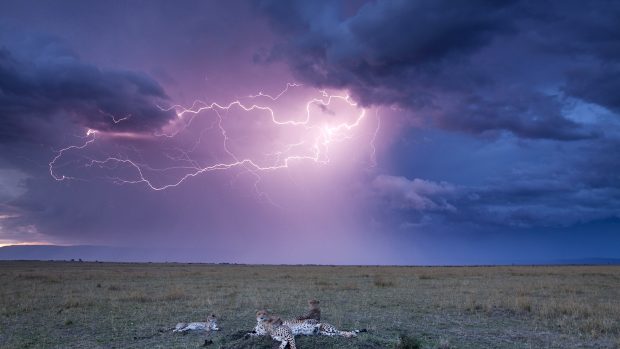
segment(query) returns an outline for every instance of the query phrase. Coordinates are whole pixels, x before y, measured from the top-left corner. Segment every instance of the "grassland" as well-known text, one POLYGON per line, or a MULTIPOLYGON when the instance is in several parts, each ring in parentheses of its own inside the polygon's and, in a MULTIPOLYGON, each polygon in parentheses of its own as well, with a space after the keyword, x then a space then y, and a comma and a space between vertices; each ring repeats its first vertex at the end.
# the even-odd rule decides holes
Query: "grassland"
POLYGON ((366 328, 370 331, 352 339, 320 337, 305 337, 297 339, 299 348, 588 348, 620 348, 620 266, 498 267, 383 267, 251 266, 182 264, 133 264, 46 262, 0 262, 0 348, 199 348, 207 337, 203 332, 181 335, 159 331, 180 321, 199 320, 211 313, 219 314, 222 331, 208 336, 213 342, 209 348, 274 348, 276 343, 268 339, 243 339, 242 334, 254 326, 254 312, 264 307, 284 316, 292 316, 304 312, 307 298, 320 298, 324 320, 344 329, 366 328))

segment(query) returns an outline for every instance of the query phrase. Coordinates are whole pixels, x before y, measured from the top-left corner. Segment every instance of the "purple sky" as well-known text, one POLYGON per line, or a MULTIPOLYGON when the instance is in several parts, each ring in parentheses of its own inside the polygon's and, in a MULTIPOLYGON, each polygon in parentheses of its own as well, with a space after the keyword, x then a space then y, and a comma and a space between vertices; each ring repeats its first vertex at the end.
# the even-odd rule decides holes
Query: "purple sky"
POLYGON ((3 1, 0 10, 0 245, 34 243, 94 245, 162 251, 162 259, 272 263, 448 264, 471 263, 514 263, 590 257, 620 257, 620 52, 620 4, 610 1, 467 1, 406 1, 224 1, 126 1, 113 3, 98 1, 3 1))

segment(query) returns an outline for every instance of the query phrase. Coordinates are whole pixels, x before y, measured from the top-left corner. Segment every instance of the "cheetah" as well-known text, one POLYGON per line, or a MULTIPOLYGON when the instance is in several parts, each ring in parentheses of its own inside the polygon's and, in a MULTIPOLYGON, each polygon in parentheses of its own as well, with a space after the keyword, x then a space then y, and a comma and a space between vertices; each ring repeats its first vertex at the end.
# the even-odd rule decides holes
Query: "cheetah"
MULTIPOLYGON (((314 319, 302 320, 291 319, 283 321, 283 325, 289 327, 294 335, 316 335, 337 336, 341 336, 349 338, 357 336, 357 333, 366 332, 366 330, 341 331, 331 324, 325 323, 321 323, 314 319)), ((251 337, 267 335, 267 332, 262 321, 258 319, 261 317, 268 318, 272 318, 266 310, 260 310, 257 314, 257 324, 253 331, 246 335, 251 337)))
POLYGON ((289 345, 291 349, 296 349, 296 346, 294 336, 290 328, 284 325, 282 320, 279 318, 274 318, 270 317, 266 311, 258 311, 257 314, 257 322, 263 325, 262 327, 271 338, 281 343, 278 349, 285 349, 289 345))
POLYGON ((219 329, 217 322, 217 317, 212 313, 205 322, 178 323, 177 324, 172 332, 176 332, 183 333, 189 331, 195 330, 218 331, 219 329))
MULTIPOLYGON (((309 310, 307 314, 297 317, 297 320, 301 320, 308 321, 313 320, 318 322, 318 331, 311 334, 315 334, 330 336, 341 336, 349 338, 352 337, 356 337, 358 332, 365 332, 366 330, 341 331, 331 324, 325 323, 320 323, 321 311, 319 306, 320 302, 316 299, 312 299, 308 301, 309 310)), ((296 331, 289 325, 295 334, 296 331)), ((300 333, 303 334, 310 334, 312 333, 300 333)), ((296 326, 297 324, 292 325, 296 326)))
POLYGON ((253 331, 245 335, 253 337, 257 336, 262 336, 267 335, 267 331, 264 325, 263 320, 265 318, 270 318, 269 313, 265 310, 259 310, 256 314, 257 325, 255 327, 253 331))
POLYGON ((308 301, 308 303, 309 309, 307 314, 297 317, 297 320, 308 320, 312 319, 320 322, 321 315, 321 311, 319 305, 319 301, 315 299, 312 299, 308 301))
MULTIPOLYGON (((282 325, 289 327, 294 335, 313 335, 318 333, 320 324, 315 320, 285 320, 282 325)), ((247 335, 251 337, 258 336, 263 336, 268 334, 264 322, 260 319, 267 318, 275 318, 265 310, 259 310, 256 315, 257 315, 257 324, 253 331, 247 334, 247 335)))

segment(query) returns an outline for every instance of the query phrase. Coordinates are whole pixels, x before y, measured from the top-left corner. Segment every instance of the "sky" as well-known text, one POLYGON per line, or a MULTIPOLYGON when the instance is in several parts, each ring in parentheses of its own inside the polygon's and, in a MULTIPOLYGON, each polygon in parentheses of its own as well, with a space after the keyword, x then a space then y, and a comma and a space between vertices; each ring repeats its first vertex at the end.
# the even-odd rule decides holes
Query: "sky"
POLYGON ((0 1, 0 245, 27 244, 87 245, 161 252, 165 260, 256 263, 378 264, 463 264, 526 263, 595 257, 620 258, 620 28, 620 3, 613 1, 277 1, 46 1, 0 1))

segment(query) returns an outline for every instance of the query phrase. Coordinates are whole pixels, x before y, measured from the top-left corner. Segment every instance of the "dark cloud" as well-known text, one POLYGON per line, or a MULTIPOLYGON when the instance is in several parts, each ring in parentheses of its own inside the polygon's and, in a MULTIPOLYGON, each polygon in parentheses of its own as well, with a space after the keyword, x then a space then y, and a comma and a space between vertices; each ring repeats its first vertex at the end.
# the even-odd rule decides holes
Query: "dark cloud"
MULTIPOLYGON (((562 168, 551 167, 545 171, 532 171, 518 172, 488 180, 479 185, 460 185, 444 182, 439 183, 419 178, 408 179, 404 177, 380 175, 372 184, 378 203, 388 203, 390 208, 399 210, 402 222, 416 222, 427 221, 431 218, 445 222, 470 223, 480 227, 486 226, 526 228, 539 227, 565 227, 599 220, 620 218, 620 177, 618 177, 618 162, 611 160, 597 146, 580 151, 574 159, 561 163, 562 168), (589 157, 581 157, 587 153, 589 157)), ((604 147, 608 152, 613 145, 609 144, 604 147)))
POLYGON ((588 57, 595 58, 604 63, 614 63, 620 55, 620 32, 617 28, 617 24, 620 19, 620 4, 615 1, 598 0, 589 2, 573 1, 535 2, 525 2, 527 10, 532 17, 541 21, 534 23, 535 27, 529 31, 536 34, 535 42, 539 47, 552 52, 566 55, 570 55, 569 59, 588 57))
POLYGON ((594 144, 581 151, 579 159, 574 164, 574 168, 579 169, 575 176, 575 181, 583 182, 593 188, 600 190, 604 190, 608 188, 616 189, 620 188, 620 160, 616 155, 620 147, 620 139, 612 139, 594 144))
POLYGON ((491 41, 495 36, 510 32, 512 27, 506 2, 453 3, 447 2, 385 1, 364 5, 352 18, 341 18, 338 6, 328 2, 316 3, 310 6, 304 2, 289 2, 285 12, 278 2, 266 2, 263 8, 269 15, 276 28, 284 33, 290 40, 277 48, 274 54, 285 56, 292 68, 303 78, 319 85, 351 88, 366 103, 380 102, 409 104, 412 96, 393 93, 412 84, 410 79, 438 72, 445 61, 458 62, 462 55, 473 52, 491 41), (389 89, 392 93, 379 100, 374 92, 383 88, 389 89))
POLYGON ((269 14, 275 27, 293 38, 292 46, 311 55, 297 57, 303 65, 309 69, 308 73, 337 82, 340 70, 363 73, 366 80, 393 73, 404 72, 408 69, 424 63, 430 63, 473 51, 491 41, 494 36, 510 32, 512 28, 510 1, 487 2, 483 1, 456 4, 445 1, 422 2, 418 1, 382 1, 365 4, 352 18, 342 18, 340 6, 331 2, 317 2, 313 4, 289 2, 283 7, 278 1, 266 1, 261 8, 269 14), (320 67, 331 70, 320 71, 320 67))
POLYGON ((448 183, 437 183, 417 178, 409 180, 403 177, 381 176, 373 187, 378 196, 379 202, 388 202, 391 209, 399 209, 401 219, 394 222, 398 225, 414 222, 437 221, 435 222, 469 223, 479 227, 516 227, 521 228, 544 227, 565 227, 598 220, 613 218, 620 218, 620 190, 611 188, 601 189, 586 187, 574 188, 561 181, 553 180, 528 180, 514 181, 510 187, 506 182, 496 185, 464 187, 448 183), (433 190, 425 194, 418 193, 415 187, 430 186, 441 191, 433 190), (392 185, 385 185, 388 180, 392 185))
POLYGON ((568 75, 568 81, 564 90, 569 94, 589 102, 601 105, 617 113, 620 113, 620 94, 617 92, 620 91, 620 66, 612 65, 603 65, 603 66, 591 68, 584 68, 572 71, 568 75))
POLYGON ((557 97, 524 90, 515 90, 506 95, 498 95, 491 92, 484 95, 471 95, 461 99, 453 106, 446 100, 444 111, 438 114, 436 118, 438 125, 444 128, 464 131, 476 134, 509 130, 517 136, 522 138, 539 139, 574 140, 593 138, 600 136, 599 132, 589 130, 584 126, 563 116, 562 111, 563 105, 557 97))
MULTIPOLYGON (((417 116, 432 118, 440 127, 478 134, 501 131, 508 131, 522 138, 566 140, 576 140, 597 137, 596 133, 564 115, 562 96, 555 91, 562 90, 563 79, 546 80, 545 85, 531 84, 531 76, 550 74, 544 70, 541 55, 555 55, 553 70, 566 70, 576 64, 569 54, 588 54, 606 58, 617 57, 617 43, 611 15, 605 14, 600 3, 586 5, 590 12, 583 13, 577 3, 550 4, 524 1, 481 1, 467 2, 435 1, 380 1, 363 4, 353 15, 347 16, 342 7, 331 2, 289 2, 283 7, 279 2, 265 1, 262 7, 275 27, 286 39, 272 51, 271 59, 284 59, 301 80, 317 86, 349 89, 363 104, 398 105, 412 111, 417 116), (496 54, 510 49, 529 56, 526 60, 496 54), (601 15, 604 20, 599 25, 585 17, 589 15, 601 15), (575 43, 590 37, 596 39, 582 45, 575 43), (509 70, 527 71, 526 75, 512 74, 509 70), (574 26, 586 22, 582 30, 574 26)), ((616 105, 614 75, 588 71, 582 76, 576 72, 565 91, 573 96, 608 107, 616 105)))
POLYGON ((467 219, 479 225, 511 226, 524 228, 541 227, 566 227, 581 223, 620 217, 620 193, 617 189, 609 188, 602 190, 586 186, 581 183, 572 186, 561 180, 549 180, 536 179, 515 181, 511 187, 504 182, 497 186, 490 185, 479 188, 470 188, 470 196, 456 204, 463 208, 462 216, 453 218, 460 220, 467 219))
POLYGON ((68 50, 64 49, 58 41, 51 39, 36 38, 35 45, 21 45, 14 51, 0 41, 0 117, 2 121, 0 125, 0 139, 4 142, 29 139, 32 133, 39 132, 48 123, 52 123, 54 118, 63 117, 80 126, 101 130, 108 130, 140 132, 152 131, 164 125, 174 114, 158 109, 157 103, 168 99, 164 90, 156 81, 141 73, 118 70, 108 70, 83 62, 68 50), (128 118, 122 122, 115 123, 122 118, 128 118))

